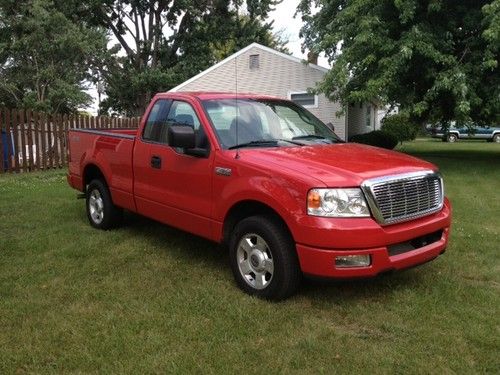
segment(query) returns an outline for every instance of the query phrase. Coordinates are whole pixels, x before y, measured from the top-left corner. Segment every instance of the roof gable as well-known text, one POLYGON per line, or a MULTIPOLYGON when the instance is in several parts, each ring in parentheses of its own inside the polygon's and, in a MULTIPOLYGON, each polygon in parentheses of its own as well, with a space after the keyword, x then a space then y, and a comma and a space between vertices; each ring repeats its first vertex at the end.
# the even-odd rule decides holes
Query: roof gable
MULTIPOLYGON (((253 43, 233 54, 229 56, 225 59, 187 80, 175 87, 168 91, 174 92, 188 84, 199 79, 208 73, 229 62, 235 59, 249 50, 253 48, 257 48, 285 59, 304 65, 304 60, 284 53, 280 52, 268 47, 262 45, 258 43, 253 43)), ((314 64, 308 63, 307 66, 313 69, 318 70, 322 72, 328 72, 329 69, 314 64)))

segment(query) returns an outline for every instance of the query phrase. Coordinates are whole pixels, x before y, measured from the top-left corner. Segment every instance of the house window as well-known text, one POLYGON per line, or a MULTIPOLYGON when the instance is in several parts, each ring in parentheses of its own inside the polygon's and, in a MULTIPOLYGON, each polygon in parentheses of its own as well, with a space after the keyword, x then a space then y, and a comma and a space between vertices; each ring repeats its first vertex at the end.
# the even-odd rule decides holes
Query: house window
POLYGON ((366 125, 367 127, 371 127, 371 106, 369 105, 367 105, 366 110, 366 115, 365 119, 366 125))
POLYGON ((295 103, 302 106, 306 108, 317 108, 318 106, 318 96, 307 92, 292 92, 290 93, 289 94, 289 99, 295 103))
POLYGON ((260 65, 259 56, 258 54, 254 54, 249 56, 249 68, 252 70, 259 69, 260 65))

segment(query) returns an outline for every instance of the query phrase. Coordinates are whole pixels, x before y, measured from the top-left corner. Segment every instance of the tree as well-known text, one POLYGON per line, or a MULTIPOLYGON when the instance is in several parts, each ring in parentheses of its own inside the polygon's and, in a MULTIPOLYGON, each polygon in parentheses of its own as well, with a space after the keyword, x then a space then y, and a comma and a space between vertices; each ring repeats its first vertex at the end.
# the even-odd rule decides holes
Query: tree
POLYGON ((10 1, 0 1, 0 103, 11 107, 28 108, 50 112, 68 113, 90 104, 93 100, 84 90, 85 81, 91 78, 93 68, 97 66, 97 62, 106 52, 106 38, 104 30, 74 23, 63 13, 58 10, 52 0, 10 1))
POLYGON ((316 1, 302 0, 299 6, 305 24, 301 32, 306 46, 316 52, 324 52, 334 66, 317 89, 332 99, 341 101, 345 107, 350 102, 366 101, 376 98, 393 105, 398 105, 415 123, 438 122, 446 124, 453 120, 464 123, 471 121, 483 124, 500 122, 500 77, 498 64, 500 43, 500 0, 489 1, 483 0, 334 0, 316 1))
POLYGON ((167 90, 205 69, 220 59, 254 41, 274 47, 282 47, 284 43, 279 37, 274 37, 271 31, 272 24, 264 22, 269 12, 278 1, 274 0, 199 0, 172 1, 160 0, 93 0, 81 1, 71 0, 80 16, 108 29, 118 41, 123 53, 113 61, 108 61, 103 71, 103 78, 105 82, 107 98, 103 103, 103 110, 113 109, 130 114, 141 114, 155 92, 167 90), (245 15, 238 9, 246 5, 245 15))

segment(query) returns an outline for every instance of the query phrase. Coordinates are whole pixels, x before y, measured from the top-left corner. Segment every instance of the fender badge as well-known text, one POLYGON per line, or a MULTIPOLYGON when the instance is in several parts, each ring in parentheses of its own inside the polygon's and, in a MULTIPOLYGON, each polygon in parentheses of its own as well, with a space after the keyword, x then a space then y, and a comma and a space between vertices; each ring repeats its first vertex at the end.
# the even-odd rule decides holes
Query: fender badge
POLYGON ((215 173, 219 175, 226 176, 231 176, 232 170, 229 168, 219 167, 215 167, 215 173))

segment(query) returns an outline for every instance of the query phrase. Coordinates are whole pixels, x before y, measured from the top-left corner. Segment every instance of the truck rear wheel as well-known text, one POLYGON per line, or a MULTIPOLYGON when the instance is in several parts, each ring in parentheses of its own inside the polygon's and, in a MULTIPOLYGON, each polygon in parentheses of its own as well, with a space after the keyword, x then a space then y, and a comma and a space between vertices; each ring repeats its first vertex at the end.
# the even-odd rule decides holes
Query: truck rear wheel
POLYGON ((238 286, 247 293, 262 298, 273 300, 282 300, 293 294, 297 289, 301 280, 301 273, 294 242, 288 232, 279 221, 267 216, 258 215, 247 218, 238 223, 232 232, 229 244, 231 268, 238 286))
POLYGON ((500 143, 500 134, 495 134, 492 139, 492 141, 496 143, 500 143))
POLYGON ((458 139, 457 135, 453 133, 449 133, 451 134, 448 134, 446 140, 448 141, 446 142, 452 143, 456 142, 458 139))
POLYGON ((123 210, 117 207, 113 204, 109 190, 106 185, 102 180, 96 179, 91 181, 86 190, 86 210, 88 219, 91 225, 95 228, 106 230, 117 226, 121 223, 123 216, 123 210))

